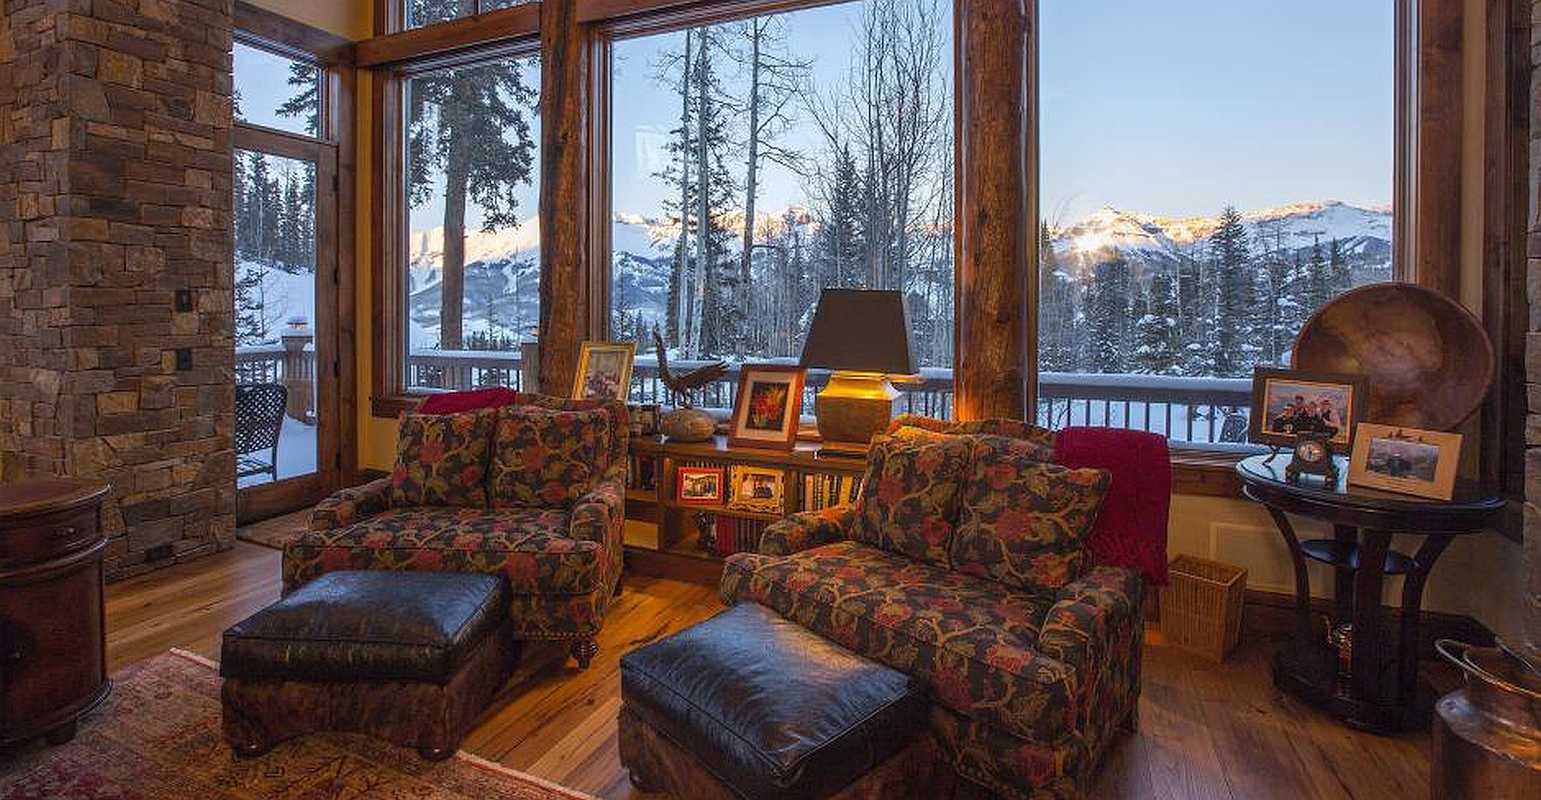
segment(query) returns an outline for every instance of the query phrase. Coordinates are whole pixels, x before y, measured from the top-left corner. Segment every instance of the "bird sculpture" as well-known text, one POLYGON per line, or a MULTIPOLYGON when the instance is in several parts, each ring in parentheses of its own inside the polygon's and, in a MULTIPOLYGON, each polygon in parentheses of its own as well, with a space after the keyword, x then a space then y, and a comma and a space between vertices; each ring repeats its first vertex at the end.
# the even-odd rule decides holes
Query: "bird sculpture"
POLYGON ((653 331, 657 357, 659 379, 669 392, 672 404, 679 408, 691 408, 690 393, 724 377, 728 368, 726 362, 720 361, 698 367, 678 376, 673 374, 668 364, 667 349, 656 325, 653 331))

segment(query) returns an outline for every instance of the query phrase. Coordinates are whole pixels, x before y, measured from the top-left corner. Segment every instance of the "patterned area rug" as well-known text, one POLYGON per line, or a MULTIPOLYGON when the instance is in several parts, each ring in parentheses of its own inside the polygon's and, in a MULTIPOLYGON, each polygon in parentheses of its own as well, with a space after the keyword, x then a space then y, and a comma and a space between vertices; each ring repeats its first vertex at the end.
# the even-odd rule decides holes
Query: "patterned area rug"
POLYGON ((311 510, 305 509, 238 527, 236 533, 238 539, 273 549, 282 550, 286 544, 303 534, 307 527, 311 510))
POLYGON ((109 700, 84 720, 74 741, 52 749, 35 744, 18 753, 0 754, 0 800, 276 800, 280 798, 328 800, 592 800, 587 796, 464 753, 438 763, 422 761, 412 752, 362 736, 348 734, 308 736, 279 745, 267 755, 249 760, 234 760, 220 733, 220 680, 213 664, 195 655, 173 650, 117 673, 109 700))

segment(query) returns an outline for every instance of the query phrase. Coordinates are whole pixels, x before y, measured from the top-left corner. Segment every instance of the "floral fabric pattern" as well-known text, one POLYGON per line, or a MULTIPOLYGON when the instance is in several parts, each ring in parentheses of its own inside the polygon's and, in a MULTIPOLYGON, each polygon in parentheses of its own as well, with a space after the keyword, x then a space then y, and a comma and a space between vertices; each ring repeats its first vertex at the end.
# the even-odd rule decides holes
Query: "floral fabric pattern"
POLYGON ((490 410, 440 415, 404 414, 400 417, 396 460, 390 479, 390 505, 394 507, 417 506, 442 506, 485 507, 487 503, 486 474, 489 451, 489 441, 496 413, 490 410))
POLYGON ((602 408, 582 411, 547 409, 535 406, 507 405, 499 410, 493 438, 493 451, 489 482, 492 505, 497 508, 514 507, 568 508, 591 489, 607 458, 611 426, 608 410, 602 408))
POLYGON ((759 553, 770 555, 788 555, 817 546, 841 540, 854 519, 855 511, 854 506, 837 506, 818 510, 795 513, 769 525, 762 534, 758 549, 759 553))
POLYGON ((965 483, 960 523, 952 541, 951 558, 954 569, 1032 592, 1054 592, 1084 573, 1087 558, 1084 545, 1112 479, 1106 471, 1090 469, 1075 470, 1036 461, 1026 454, 1000 454, 987 442, 977 443, 969 476, 965 483))
POLYGON ((948 566, 948 550, 958 516, 961 480, 968 465, 970 446, 967 441, 955 437, 939 440, 888 437, 876 440, 869 452, 861 489, 855 507, 855 516, 850 535, 851 539, 936 565, 948 566))
POLYGON ((312 510, 307 529, 314 531, 325 531, 351 525, 363 518, 385 511, 390 507, 391 482, 389 477, 383 477, 359 486, 340 490, 326 498, 312 510))
POLYGON ((1053 462, 1055 453, 1055 431, 1023 421, 1005 418, 993 418, 963 422, 950 422, 907 412, 893 419, 888 429, 888 434, 901 434, 902 429, 908 428, 913 430, 904 432, 913 435, 915 430, 950 435, 976 435, 999 436, 1015 440, 1039 461, 1053 462))
POLYGON ((782 558, 746 553, 728 558, 720 588, 725 602, 755 601, 862 655, 929 682, 935 702, 1000 727, 1030 741, 1053 745, 1069 735, 1076 712, 1076 670, 1037 652, 1034 646, 1052 598, 1029 595, 853 542, 839 542, 782 558))

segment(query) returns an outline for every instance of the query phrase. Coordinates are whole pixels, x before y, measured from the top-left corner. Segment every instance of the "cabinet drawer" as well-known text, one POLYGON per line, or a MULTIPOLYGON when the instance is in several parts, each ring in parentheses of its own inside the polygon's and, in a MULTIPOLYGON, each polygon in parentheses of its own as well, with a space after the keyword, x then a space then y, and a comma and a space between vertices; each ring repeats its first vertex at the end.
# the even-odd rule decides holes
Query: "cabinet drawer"
POLYGON ((28 520, 0 532, 0 562, 14 565, 44 561, 89 545, 98 537, 97 506, 92 506, 28 520))

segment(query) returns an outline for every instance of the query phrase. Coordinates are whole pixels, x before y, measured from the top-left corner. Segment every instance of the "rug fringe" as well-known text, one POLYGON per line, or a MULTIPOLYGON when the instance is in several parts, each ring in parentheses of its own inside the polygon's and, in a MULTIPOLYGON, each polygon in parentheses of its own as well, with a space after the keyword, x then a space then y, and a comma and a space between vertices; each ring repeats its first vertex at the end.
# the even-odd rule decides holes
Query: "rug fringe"
POLYGON ((170 648, 170 653, 212 669, 218 672, 219 667, 219 663, 196 653, 179 648, 170 648))
POLYGON ((536 784, 543 788, 560 792, 577 800, 598 800, 593 796, 556 783, 532 774, 513 769, 463 750, 458 750, 455 755, 459 759, 483 769, 536 784))

